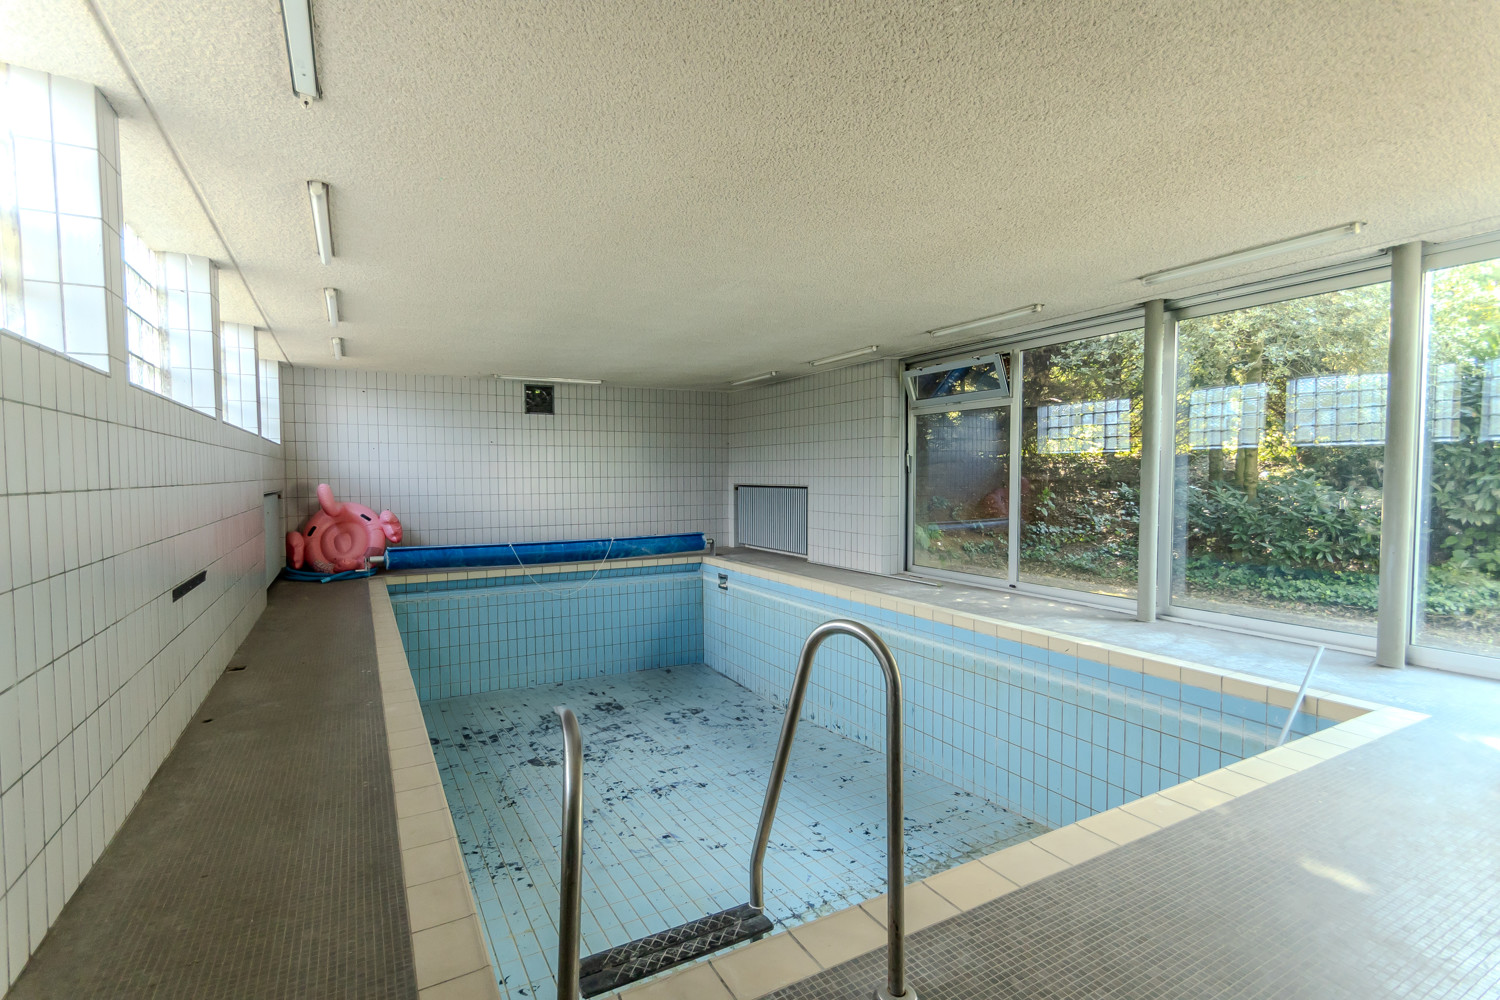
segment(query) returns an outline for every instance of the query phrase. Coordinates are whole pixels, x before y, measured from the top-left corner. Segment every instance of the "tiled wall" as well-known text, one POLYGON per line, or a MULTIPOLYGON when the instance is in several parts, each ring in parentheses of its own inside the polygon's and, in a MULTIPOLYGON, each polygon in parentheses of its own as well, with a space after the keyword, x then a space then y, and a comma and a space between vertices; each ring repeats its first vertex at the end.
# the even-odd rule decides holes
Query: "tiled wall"
POLYGON ((702 585, 697 563, 581 572, 555 572, 537 566, 526 574, 445 584, 387 584, 419 698, 423 701, 653 668, 703 662, 702 585))
POLYGON ((726 524, 730 519, 734 484, 808 486, 808 557, 811 562, 874 573, 894 573, 903 569, 902 464, 904 405, 896 361, 878 361, 729 395, 724 424, 726 443, 722 469, 726 524))
POLYGON ((431 377, 305 368, 286 368, 283 384, 287 486, 285 510, 289 530, 316 508, 315 485, 329 481, 337 496, 392 510, 402 519, 408 544, 465 544, 701 531, 730 545, 735 483, 809 486, 809 560, 867 572, 897 572, 903 567, 901 463, 903 404, 895 362, 875 362, 736 393, 688 392, 558 384, 556 416, 526 416, 520 383, 484 378, 431 377))
MULTIPOLYGON (((908 764, 1051 827, 1066 824, 1256 754, 1274 742, 1286 713, 1265 703, 1101 664, 1087 659, 830 596, 710 565, 704 569, 704 662, 743 685, 784 705, 802 644, 815 625, 834 617, 851 617, 870 625, 890 646, 902 673, 906 706, 906 755, 908 764), (718 590, 718 574, 728 572, 728 591, 718 590)), ((805 719, 880 749, 884 748, 884 680, 873 658, 853 639, 836 635, 819 650, 804 707, 805 719)), ((1302 714, 1293 732, 1310 733, 1315 723, 1302 714)))
POLYGON ((721 394, 557 384, 555 416, 523 414, 522 383, 485 378, 434 377, 288 367, 282 385, 287 486, 285 510, 290 529, 315 509, 317 483, 330 482, 336 496, 395 511, 404 524, 407 544, 458 544, 638 535, 700 531, 721 537, 723 509, 712 496, 721 394))
POLYGON ((112 376, 0 333, 0 464, 5 488, 0 513, 0 946, 0 983, 11 983, 123 820, 264 607, 262 494, 281 485, 280 447, 128 384, 117 292, 110 333, 112 376), (207 581, 174 603, 172 588, 203 569, 207 581))

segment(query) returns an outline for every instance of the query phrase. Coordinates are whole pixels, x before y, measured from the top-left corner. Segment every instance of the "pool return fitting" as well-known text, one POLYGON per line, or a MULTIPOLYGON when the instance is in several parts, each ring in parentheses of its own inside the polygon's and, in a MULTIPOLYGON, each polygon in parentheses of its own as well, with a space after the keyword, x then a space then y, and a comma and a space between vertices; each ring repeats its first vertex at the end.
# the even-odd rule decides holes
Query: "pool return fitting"
POLYGON ((574 712, 565 707, 556 707, 564 735, 564 788, 557 975, 557 1000, 591 997, 736 943, 761 937, 773 929, 764 912, 763 865, 815 653, 833 635, 848 635, 865 645, 875 657, 885 675, 887 708, 887 892, 888 974, 886 983, 874 990, 875 1000, 918 1000, 905 978, 905 914, 903 760, 903 698, 900 674, 889 647, 871 628, 855 621, 836 619, 815 627, 801 650, 755 837, 750 867, 750 902, 579 960, 581 892, 582 812, 581 740, 574 712))

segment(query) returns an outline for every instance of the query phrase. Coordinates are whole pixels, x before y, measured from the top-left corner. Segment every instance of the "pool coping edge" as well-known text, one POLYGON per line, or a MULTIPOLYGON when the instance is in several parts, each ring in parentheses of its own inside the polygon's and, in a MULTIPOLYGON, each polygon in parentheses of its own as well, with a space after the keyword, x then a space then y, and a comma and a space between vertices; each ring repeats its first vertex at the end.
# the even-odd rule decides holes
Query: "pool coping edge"
POLYGON ((410 935, 419 1000, 500 1000, 499 988, 455 829, 384 579, 370 578, 368 588, 396 814, 410 935))

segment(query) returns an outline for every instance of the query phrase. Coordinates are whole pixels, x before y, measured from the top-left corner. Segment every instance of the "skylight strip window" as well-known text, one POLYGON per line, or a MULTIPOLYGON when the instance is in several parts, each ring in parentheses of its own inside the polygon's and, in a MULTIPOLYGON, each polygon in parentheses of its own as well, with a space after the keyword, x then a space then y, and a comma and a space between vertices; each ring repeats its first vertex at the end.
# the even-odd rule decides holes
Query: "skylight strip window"
POLYGON ((222 323, 221 328, 223 419, 233 425, 252 432, 258 432, 257 368, 255 330, 251 325, 236 323, 222 323))
POLYGON ((218 302, 216 269, 208 258, 180 253, 162 253, 161 258, 163 271, 164 321, 167 332, 171 371, 170 394, 173 399, 211 416, 218 417, 216 335, 218 302))
POLYGON ((149 249, 128 225, 123 235, 123 268, 127 342, 128 378, 131 383, 162 395, 170 395, 171 378, 167 337, 161 326, 161 265, 159 255, 149 249))
POLYGON ((279 391, 279 362, 262 358, 259 363, 260 434, 272 442, 281 443, 281 413, 279 391))
POLYGON ((0 326, 24 338, 106 372, 109 366, 106 312, 106 246, 120 235, 109 220, 117 207, 118 171, 113 159, 113 113, 91 85, 0 63, 0 326))

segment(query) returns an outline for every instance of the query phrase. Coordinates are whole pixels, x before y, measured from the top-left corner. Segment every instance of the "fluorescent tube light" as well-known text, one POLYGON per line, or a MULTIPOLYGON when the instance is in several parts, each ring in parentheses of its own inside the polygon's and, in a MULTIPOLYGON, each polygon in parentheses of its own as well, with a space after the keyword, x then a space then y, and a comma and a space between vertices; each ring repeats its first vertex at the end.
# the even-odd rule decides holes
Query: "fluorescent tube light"
POLYGON ((319 99, 321 95, 318 83, 312 33, 312 19, 308 0, 281 0, 281 5, 291 74, 294 91, 298 96, 309 99, 319 99))
POLYGON ((333 288, 323 288, 328 319, 331 326, 337 326, 340 320, 339 302, 337 289, 333 288))
POLYGON ((344 338, 340 337, 331 338, 332 355, 335 360, 342 360, 344 357, 344 338))
POLYGON ((746 378, 730 382, 729 385, 734 386, 739 386, 753 383, 776 377, 780 372, 773 370, 746 378))
POLYGON ((321 262, 326 265, 330 263, 333 255, 328 200, 328 186, 322 181, 309 180, 307 184, 310 198, 318 253, 321 262))
POLYGON ((879 348, 877 344, 865 347, 812 361, 808 363, 813 366, 819 366, 845 360, 876 352, 879 348))
POLYGON ((1307 234, 1282 241, 1250 248, 1202 261, 1146 275, 1138 279, 1145 285, 1154 285, 1261 259, 1266 257, 1324 244, 1357 234, 1363 229, 1365 222, 1352 222, 1340 226, 1307 234))
POLYGON ((595 385, 602 384, 603 380, 597 379, 559 377, 543 377, 497 374, 496 379, 534 383, 557 383, 572 384, 595 385))
POLYGON ((958 324, 929 331, 931 337, 938 338, 997 323, 1010 319, 1017 318, 1041 312, 1045 308, 1043 303, 1034 303, 1024 307, 958 324))

